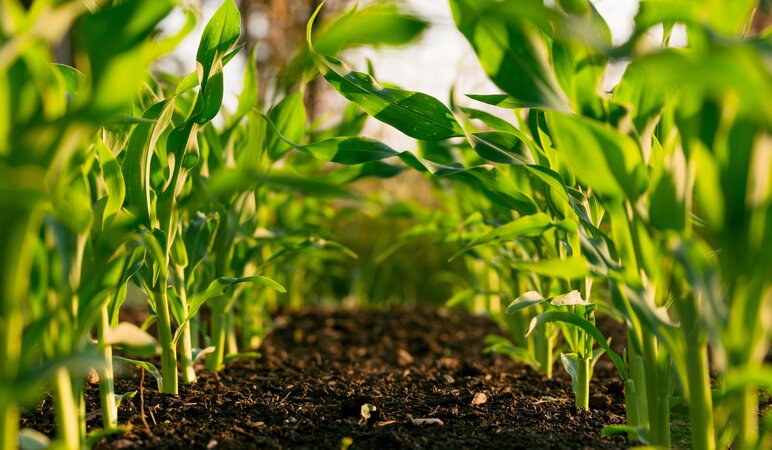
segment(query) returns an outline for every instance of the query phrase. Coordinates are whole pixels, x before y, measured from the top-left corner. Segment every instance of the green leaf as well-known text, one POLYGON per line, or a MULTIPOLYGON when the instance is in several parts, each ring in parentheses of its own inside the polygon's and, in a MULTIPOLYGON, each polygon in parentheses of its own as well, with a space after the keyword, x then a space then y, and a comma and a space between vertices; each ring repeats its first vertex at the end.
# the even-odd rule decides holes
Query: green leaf
POLYGON ((105 186, 107 193, 107 200, 104 212, 104 216, 106 221, 115 216, 122 207, 126 194, 126 189, 123 175, 120 166, 110 150, 100 138, 96 143, 97 152, 105 186))
POLYGON ((650 442, 649 437, 648 428, 643 426, 636 427, 628 425, 608 425, 603 428, 601 432, 601 436, 609 436, 621 434, 626 434, 631 438, 639 441, 645 445, 649 445, 650 442))
POLYGON ((548 59, 548 49, 540 29, 549 29, 549 21, 555 17, 554 12, 544 6, 539 2, 499 2, 491 0, 451 0, 450 4, 456 25, 472 46, 476 53, 485 72, 495 84, 514 99, 518 107, 543 107, 564 111, 568 110, 567 102, 557 83, 548 59))
POLYGON ((631 138, 594 120, 552 112, 549 116, 550 128, 558 150, 565 159, 568 165, 582 182, 604 196, 634 200, 640 196, 647 187, 646 171, 640 148, 631 138))
POLYGON ((235 193, 248 191, 262 185, 267 185, 294 190, 309 195, 323 197, 354 197, 354 194, 343 187, 315 179, 306 178, 286 173, 275 172, 270 175, 254 171, 220 170, 209 179, 207 186, 210 194, 216 197, 225 198, 235 193))
POLYGON ((149 373, 154 377, 157 383, 157 390, 159 390, 163 382, 163 378, 161 374, 155 366, 151 363, 143 361, 128 358, 120 356, 113 356, 114 359, 128 363, 136 366, 147 371, 149 373))
POLYGON ((264 285, 282 293, 287 291, 282 285, 271 279, 263 276, 251 276, 247 277, 236 278, 226 277, 221 277, 211 282, 207 289, 192 296, 189 300, 189 306, 188 315, 178 327, 172 342, 176 344, 182 334, 183 329, 193 317, 195 317, 201 307, 207 301, 213 298, 226 295, 234 285, 244 283, 255 283, 264 285))
POLYGON ((157 355, 160 351, 160 347, 155 338, 134 324, 126 322, 120 322, 117 326, 108 329, 106 335, 106 340, 100 344, 107 345, 112 345, 120 348, 135 356, 142 357, 157 355))
POLYGON ((530 335, 535 328, 545 323, 558 321, 579 327, 593 338, 600 347, 607 352, 612 361, 619 372, 622 379, 625 380, 628 378, 626 367, 620 356, 611 349, 601 332, 589 321, 574 313, 562 311, 547 311, 533 318, 526 333, 526 336, 530 335))
POLYGON ((488 161, 506 164, 534 164, 534 160, 530 150, 521 137, 514 133, 503 131, 485 131, 471 134, 470 141, 476 153, 488 161))
POLYGON ((528 349, 516 346, 509 340, 501 336, 489 335, 485 337, 484 342, 486 346, 484 353, 488 353, 492 352, 501 353, 508 356, 514 361, 525 364, 535 369, 539 368, 540 364, 528 349))
POLYGON ((527 291, 511 302, 505 310, 505 314, 514 314, 522 310, 542 303, 547 300, 539 293, 535 291, 527 291))
POLYGON ((98 118, 102 115, 112 115, 126 107, 140 90, 145 80, 147 67, 150 62, 149 44, 145 42, 154 30, 156 26, 172 9, 173 2, 166 0, 136 0, 109 5, 93 14, 83 17, 78 23, 79 37, 89 60, 91 87, 91 112, 98 118))
POLYGON ((649 217, 651 226, 659 231, 672 230, 679 231, 683 230, 686 224, 686 206, 684 197, 679 192, 674 175, 666 168, 656 182, 650 195, 649 204, 649 217))
POLYGON ((521 108, 522 104, 507 94, 466 94, 466 96, 474 100, 476 100, 489 105, 496 106, 507 109, 521 108))
POLYGON ((512 241, 524 237, 536 237, 541 235, 553 226, 551 218, 547 215, 543 213, 536 213, 536 214, 524 216, 506 224, 498 227, 474 239, 461 250, 452 256, 451 260, 460 255, 477 246, 494 242, 512 241))
POLYGON ((590 275, 588 264, 584 258, 577 256, 574 256, 562 259, 550 259, 531 261, 513 261, 512 266, 517 269, 532 271, 538 275, 573 280, 585 277, 590 275))
POLYGON ((376 119, 392 126, 407 135, 416 139, 434 141, 465 135, 463 130, 447 107, 435 98, 422 93, 392 88, 387 88, 380 85, 368 74, 351 71, 343 62, 331 57, 322 57, 324 64, 323 76, 341 95, 360 106, 363 110, 376 119))
POLYGON ((286 96, 270 110, 267 117, 270 123, 274 126, 269 128, 266 143, 266 147, 273 160, 277 160, 294 146, 293 143, 298 143, 306 136, 306 124, 307 116, 303 98, 302 92, 298 90, 286 96))
POLYGON ((208 22, 204 29, 197 51, 196 58, 200 71, 199 75, 202 85, 209 77, 212 67, 216 61, 221 59, 235 46, 240 34, 240 13, 233 0, 225 0, 208 22))
POLYGON ((386 145, 376 140, 364 137, 336 137, 304 146, 300 146, 301 149, 310 153, 318 159, 349 165, 366 163, 367 162, 376 161, 398 155, 398 152, 386 145))
POLYGON ((217 115, 221 106, 224 88, 223 83, 223 67, 225 63, 225 58, 235 46, 240 34, 241 19, 240 14, 233 0, 225 0, 212 17, 204 29, 196 56, 198 76, 201 88, 194 110, 193 116, 198 124, 206 123, 217 115))
POLYGON ((61 64, 52 64, 54 67, 64 79, 67 92, 72 95, 77 95, 84 81, 85 77, 82 73, 73 67, 61 64))

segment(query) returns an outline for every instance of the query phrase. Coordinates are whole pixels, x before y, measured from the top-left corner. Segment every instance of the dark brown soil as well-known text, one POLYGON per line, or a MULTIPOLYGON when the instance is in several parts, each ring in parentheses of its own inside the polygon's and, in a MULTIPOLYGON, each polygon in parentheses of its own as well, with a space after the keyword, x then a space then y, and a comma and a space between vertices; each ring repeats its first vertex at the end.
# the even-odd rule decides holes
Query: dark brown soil
MULTIPOLYGON (((624 423, 623 385, 604 356, 596 368, 592 385, 591 412, 575 408, 568 376, 557 366, 552 381, 501 356, 483 354, 482 337, 498 331, 492 321, 457 311, 423 309, 416 311, 342 311, 310 310, 278 318, 276 330, 265 340, 261 358, 233 361, 219 374, 202 372, 196 386, 181 386, 178 397, 157 394, 154 379, 146 375, 142 394, 123 402, 119 410, 121 424, 130 424, 131 430, 102 439, 95 447, 99 449, 138 448, 189 449, 294 448, 322 449, 359 448, 618 448, 628 446, 624 437, 601 438, 599 433, 605 425, 624 423), (377 408, 366 422, 361 417, 361 407, 369 403, 377 408), (442 424, 413 424, 414 419, 438 419, 442 424)), ((25 414, 22 425, 53 434, 50 401, 25 414)), ((101 427, 96 386, 88 389, 89 427, 101 427)), ((117 381, 117 392, 140 390, 139 378, 117 381)))

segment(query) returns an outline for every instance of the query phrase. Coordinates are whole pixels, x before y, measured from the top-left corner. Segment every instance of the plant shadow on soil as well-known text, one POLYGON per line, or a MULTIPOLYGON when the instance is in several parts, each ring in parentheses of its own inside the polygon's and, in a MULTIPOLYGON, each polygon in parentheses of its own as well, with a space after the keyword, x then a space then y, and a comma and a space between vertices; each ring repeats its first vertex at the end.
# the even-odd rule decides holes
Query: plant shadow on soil
MULTIPOLYGON (((145 375, 141 393, 120 403, 119 422, 131 426, 125 433, 109 435, 98 442, 95 449, 158 448, 222 449, 273 448, 339 449, 349 443, 353 448, 622 448, 630 445, 624 436, 600 437, 604 425, 625 423, 623 385, 606 356, 597 363, 591 386, 590 412, 574 407, 569 378, 557 365, 552 381, 504 356, 483 353, 483 336, 500 332, 492 321, 460 311, 428 308, 415 310, 394 309, 365 311, 310 309, 278 317, 276 329, 268 335, 261 349, 262 358, 231 361, 219 374, 201 371, 197 385, 181 385, 179 397, 157 394, 154 378, 145 375), (364 403, 377 407, 366 422, 360 415, 364 403), (438 419, 442 423, 414 425, 414 419, 438 419)), ((53 435, 53 409, 49 400, 26 412, 21 425, 53 435)), ((91 430, 101 428, 97 386, 87 387, 88 424, 91 430)), ((117 394, 140 389, 141 376, 116 381, 117 394)))

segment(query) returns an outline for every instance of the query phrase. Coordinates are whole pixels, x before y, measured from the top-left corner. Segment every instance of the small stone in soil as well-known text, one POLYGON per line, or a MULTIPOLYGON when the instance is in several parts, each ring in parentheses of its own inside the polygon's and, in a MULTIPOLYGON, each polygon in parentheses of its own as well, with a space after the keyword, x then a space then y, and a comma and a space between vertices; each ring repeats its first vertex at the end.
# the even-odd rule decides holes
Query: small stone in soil
POLYGON ((417 419, 413 419, 411 423, 414 425, 418 426, 427 425, 444 425, 443 421, 441 419, 435 418, 421 418, 417 419))
POLYGON ((477 392, 479 393, 476 393, 471 403, 473 405, 480 405, 486 403, 488 399, 488 397, 485 393, 481 392, 477 392))

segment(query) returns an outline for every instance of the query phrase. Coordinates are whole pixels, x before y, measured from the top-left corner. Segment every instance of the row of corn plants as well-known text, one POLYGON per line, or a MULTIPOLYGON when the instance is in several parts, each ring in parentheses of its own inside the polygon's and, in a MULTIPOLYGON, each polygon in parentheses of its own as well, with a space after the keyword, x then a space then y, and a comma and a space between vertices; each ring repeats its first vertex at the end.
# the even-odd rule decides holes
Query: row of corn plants
POLYGON ((418 153, 388 151, 379 142, 361 141, 360 148, 378 158, 398 158, 406 165, 430 176, 440 194, 455 204, 443 218, 405 233, 401 241, 426 233, 445 243, 455 243, 473 278, 449 302, 489 312, 512 332, 513 341, 492 337, 490 348, 508 353, 551 376, 554 354, 571 376, 577 406, 587 408, 593 366, 604 353, 610 357, 625 385, 627 426, 607 428, 607 433, 622 432, 655 447, 670 447, 670 405, 677 400, 688 404, 692 448, 765 448, 770 445, 770 411, 759 411, 759 391, 772 388, 772 367, 763 362, 770 349, 772 300, 772 171, 770 31, 752 37, 748 33, 755 14, 768 14, 766 3, 753 1, 641 1, 632 36, 621 46, 612 46, 609 28, 588 0, 559 0, 550 6, 541 1, 449 0, 456 26, 473 47, 486 74, 503 93, 468 94, 463 103, 478 101, 509 112, 514 121, 451 100, 450 107, 427 95, 380 84, 370 74, 355 71, 316 44, 310 20, 307 42, 321 74, 334 89, 371 116, 420 141, 418 153), (629 343, 623 354, 616 354, 594 322, 599 311, 626 324, 629 343), (608 91, 602 89, 609 60, 629 62, 621 80, 608 91), (674 31, 686 33, 687 45, 678 49, 669 44, 674 31), (662 42, 653 45, 649 32, 659 28, 662 42))
MULTIPOLYGON (((373 142, 358 137, 365 115, 355 107, 323 127, 308 123, 303 98, 304 87, 316 74, 313 60, 304 49, 277 82, 275 103, 260 105, 254 52, 246 58, 243 89, 234 112, 221 108, 225 87, 223 69, 243 48, 239 43, 241 18, 233 0, 226 0, 205 26, 196 55, 196 70, 185 77, 152 73, 152 63, 171 51, 196 26, 197 12, 170 0, 96 1, 35 1, 27 7, 15 0, 0 1, 0 270, 0 448, 53 446, 75 450, 91 444, 107 433, 120 430, 116 408, 123 397, 134 393, 115 393, 112 368, 117 360, 136 365, 155 376, 160 393, 176 394, 180 383, 196 383, 196 361, 203 358, 207 369, 217 371, 233 357, 252 356, 268 326, 268 311, 282 303, 298 306, 327 289, 325 270, 354 255, 330 234, 334 213, 330 201, 359 201, 346 184, 366 176, 389 177, 403 169, 381 162, 358 147, 373 142), (56 440, 19 427, 20 409, 45 393, 50 393, 56 408, 56 440), (98 372, 103 428, 87 435, 84 394, 86 371, 98 372), (147 300, 149 318, 141 327, 118 319, 125 300, 138 292, 147 300), (179 30, 165 37, 158 33, 158 24, 177 6, 187 17, 179 30), (73 66, 54 63, 54 49, 66 38, 73 51, 73 66), (290 287, 289 301, 276 296, 290 287), (209 309, 209 320, 201 320, 201 308, 209 309), (160 354, 160 368, 147 358, 160 354)), ((419 35, 427 24, 389 5, 378 4, 348 12, 319 35, 320 48, 332 53, 358 45, 406 43, 419 35)))

